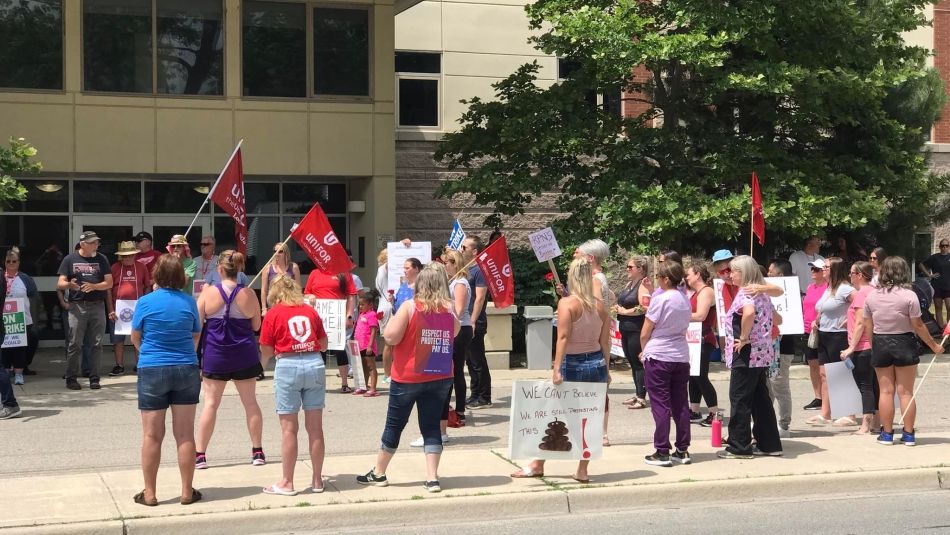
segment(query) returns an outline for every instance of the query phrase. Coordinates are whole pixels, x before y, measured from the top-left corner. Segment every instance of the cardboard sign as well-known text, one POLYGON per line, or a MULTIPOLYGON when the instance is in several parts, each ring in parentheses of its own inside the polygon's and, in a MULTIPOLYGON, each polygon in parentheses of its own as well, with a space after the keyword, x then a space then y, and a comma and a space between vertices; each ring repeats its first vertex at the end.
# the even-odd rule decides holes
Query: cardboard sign
POLYGON ((322 321, 324 329, 328 337, 328 349, 333 350, 345 350, 346 336, 346 300, 328 299, 315 299, 314 308, 322 321))
POLYGON ((528 237, 534 251, 539 262, 545 262, 561 255, 562 253, 552 229, 548 227, 530 234, 528 237))
MULTIPOLYGON (((800 289, 798 278, 794 277, 766 277, 764 281, 783 288, 785 294, 776 298, 770 298, 773 305, 782 318, 782 324, 778 327, 781 335, 804 334, 804 325, 800 289)), ((728 320, 723 293, 725 282, 720 279, 714 279, 714 285, 715 301, 719 333, 721 336, 725 331, 725 325, 728 320)))
POLYGON ((457 251, 461 251, 461 247, 466 235, 461 225, 460 221, 456 219, 447 244, 449 248, 457 251))
POLYGON ((137 301, 135 300, 120 300, 116 300, 115 314, 116 312, 116 319, 114 323, 114 335, 130 335, 132 331, 132 320, 137 301))
POLYGON ((404 265, 406 260, 410 258, 416 258, 424 265, 432 261, 431 255, 432 251, 431 242, 412 242, 410 247, 406 247, 402 242, 391 242, 387 244, 388 259, 387 263, 388 273, 388 289, 395 290, 399 288, 401 279, 404 275, 404 265))
POLYGON ((848 367, 844 361, 824 364, 827 380, 831 415, 833 419, 851 415, 863 413, 863 408, 861 394, 855 382, 852 371, 848 367))
POLYGON ((441 313, 421 313, 422 326, 420 333, 420 339, 417 345, 416 373, 436 375, 452 375, 453 369, 454 319, 452 313, 445 312, 441 313), (424 355, 428 351, 428 357, 419 358, 419 354, 424 355))
POLYGON ((204 279, 194 279, 193 284, 192 293, 194 298, 197 299, 200 295, 207 283, 204 279))
POLYGON ((559 385, 539 380, 517 380, 513 382, 509 434, 509 457, 513 459, 531 459, 591 460, 601 458, 602 452, 603 422, 607 391, 607 383, 585 383, 565 382, 559 385))
POLYGON ((22 298, 7 298, 4 302, 2 319, 5 329, 5 336, 2 343, 2 348, 22 347, 27 346, 27 328, 25 316, 25 300, 22 298))
POLYGON ((346 352, 353 375, 354 384, 357 389, 367 389, 366 380, 363 372, 362 359, 357 341, 352 339, 346 341, 346 352))
POLYGON ((696 377, 700 376, 701 347, 702 341, 702 322, 691 322, 687 329, 686 336, 689 349, 690 369, 690 376, 696 377))
POLYGON ((625 357, 625 355, 622 344, 622 335, 619 330, 619 323, 616 319, 612 321, 611 340, 611 347, 610 354, 616 356, 625 357))

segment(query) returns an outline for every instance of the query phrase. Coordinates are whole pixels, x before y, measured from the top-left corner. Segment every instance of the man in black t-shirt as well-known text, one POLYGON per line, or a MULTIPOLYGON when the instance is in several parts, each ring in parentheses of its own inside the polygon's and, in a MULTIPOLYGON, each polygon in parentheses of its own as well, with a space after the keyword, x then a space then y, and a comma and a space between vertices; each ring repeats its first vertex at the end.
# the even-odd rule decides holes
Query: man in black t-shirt
MULTIPOLYGON (((468 278, 471 289, 469 309, 474 330, 466 361, 469 370, 471 395, 466 401, 466 406, 474 410, 492 407, 491 396, 491 376, 487 360, 484 340, 487 333, 487 316, 486 311, 488 292, 486 279, 477 264, 470 266, 468 273, 468 278)), ((463 260, 467 263, 471 262, 484 248, 483 242, 476 236, 470 236, 463 241, 462 250, 463 260)))
POLYGON ((79 237, 79 251, 66 256, 59 267, 57 289, 65 291, 65 300, 70 304, 68 312, 69 336, 67 343, 66 388, 79 391, 81 387, 77 380, 83 343, 88 339, 92 345, 89 385, 91 389, 100 389, 99 367, 102 353, 101 341, 106 325, 106 312, 103 307, 104 300, 111 314, 112 304, 106 297, 106 290, 112 289, 113 281, 109 261, 105 256, 97 252, 100 240, 95 231, 86 231, 79 237))
MULTIPOLYGON (((20 411, 7 370, 4 366, 0 366, 0 419, 6 419, 16 417, 20 415, 20 411)), ((7 290, 5 277, 0 277, 0 297, 5 298, 7 290)), ((0 343, 5 336, 5 327, 0 320, 0 343)))
POLYGON ((922 263, 933 275, 931 281, 934 291, 933 302, 935 311, 936 321, 942 330, 950 319, 950 239, 942 238, 939 242, 939 252, 927 258, 922 263), (943 314, 946 309, 946 318, 943 314))

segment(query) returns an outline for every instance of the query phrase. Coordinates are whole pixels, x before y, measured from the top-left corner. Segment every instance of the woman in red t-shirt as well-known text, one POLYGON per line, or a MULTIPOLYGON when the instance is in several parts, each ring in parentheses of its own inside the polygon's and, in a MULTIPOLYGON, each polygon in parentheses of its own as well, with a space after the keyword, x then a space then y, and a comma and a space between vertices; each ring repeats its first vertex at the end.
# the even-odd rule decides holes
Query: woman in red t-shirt
POLYGON ((386 470, 399 444, 400 437, 414 406, 418 406, 418 420, 424 443, 427 476, 423 486, 430 492, 440 492, 441 488, 438 478, 438 467, 443 447, 440 426, 443 405, 453 384, 453 348, 454 338, 460 329, 459 320, 452 312, 445 269, 440 263, 429 263, 420 273, 416 282, 414 298, 402 304, 385 328, 384 337, 387 344, 394 346, 392 363, 385 362, 387 375, 391 376, 388 412, 375 467, 365 475, 357 477, 357 482, 365 485, 388 486, 386 470))
POLYGON ((313 492, 323 493, 322 469, 325 451, 322 423, 322 411, 325 405, 326 386, 324 362, 320 352, 326 349, 328 340, 321 320, 313 308, 305 304, 299 284, 287 276, 279 276, 271 281, 268 297, 270 308, 262 323, 260 335, 261 362, 264 366, 271 357, 277 358, 274 374, 275 404, 282 432, 282 477, 280 481, 263 489, 263 493, 296 496, 293 479, 297 456, 298 411, 303 407, 313 470, 311 485, 313 492))
MULTIPOLYGON (((332 275, 318 268, 309 274, 304 292, 307 301, 314 299, 327 299, 346 300, 346 325, 347 332, 353 328, 352 316, 355 308, 358 291, 350 273, 343 273, 332 275)), ((349 393, 353 391, 348 384, 348 369, 349 361, 345 350, 326 350, 326 355, 335 357, 337 364, 342 384, 340 393, 349 393)))

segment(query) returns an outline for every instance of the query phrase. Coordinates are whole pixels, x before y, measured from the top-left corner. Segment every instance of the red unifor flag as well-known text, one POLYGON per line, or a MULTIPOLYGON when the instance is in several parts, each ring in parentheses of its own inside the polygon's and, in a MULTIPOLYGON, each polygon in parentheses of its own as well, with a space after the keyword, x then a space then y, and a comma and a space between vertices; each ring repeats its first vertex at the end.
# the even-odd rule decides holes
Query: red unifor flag
POLYGON ((485 278, 494 303, 497 308, 504 308, 510 306, 514 303, 514 279, 505 238, 502 236, 483 250, 476 258, 476 262, 485 278))
POLYGON ((247 234, 248 236, 242 160, 240 146, 238 146, 216 182, 209 196, 214 203, 233 218, 235 227, 234 233, 238 251, 245 255, 247 251, 247 234))
POLYGON ((765 221, 762 202, 761 192, 756 173, 753 170, 752 177, 752 231, 758 238, 760 245, 764 245, 765 241, 765 221))
POLYGON ((320 269, 329 274, 333 275, 350 271, 355 267, 345 249, 340 243, 319 203, 315 203, 311 209, 299 224, 295 225, 291 232, 291 235, 308 256, 320 269))

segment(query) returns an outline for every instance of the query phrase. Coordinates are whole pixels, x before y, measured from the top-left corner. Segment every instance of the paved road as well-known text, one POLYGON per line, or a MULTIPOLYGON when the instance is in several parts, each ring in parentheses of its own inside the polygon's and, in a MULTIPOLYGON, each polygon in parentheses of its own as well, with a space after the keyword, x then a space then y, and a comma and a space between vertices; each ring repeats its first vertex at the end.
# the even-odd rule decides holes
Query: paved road
MULTIPOLYGON (((793 501, 770 500, 749 504, 680 505, 659 509, 632 509, 623 511, 582 515, 572 514, 426 526, 425 532, 459 535, 549 535, 553 533, 611 533, 734 535, 740 533, 758 533, 803 535, 810 533, 833 534, 874 534, 897 533, 950 534, 950 515, 946 512, 950 501, 950 492, 942 489, 928 492, 879 496, 858 495, 825 497, 803 500, 797 498, 793 501)), ((371 531, 381 535, 411 534, 420 533, 420 526, 397 527, 374 525, 371 531)), ((363 526, 343 533, 366 532, 367 527, 363 526)), ((465 517, 464 511, 459 511, 460 520, 465 517)))
MULTIPOLYGON (((0 422, 0 451, 15 452, 8 462, 0 464, 0 474, 50 473, 139 467, 141 426, 136 404, 135 375, 115 379, 103 378, 103 390, 74 392, 65 390, 61 378, 63 363, 57 351, 45 350, 37 359, 41 375, 29 378, 25 387, 15 387, 25 414, 23 418, 0 422)), ((385 417, 387 397, 365 398, 330 392, 324 419, 328 455, 371 453, 377 449, 385 417)), ((508 441, 508 418, 511 378, 538 372, 500 372, 506 379, 496 381, 494 407, 474 413, 474 425, 451 430, 452 440, 447 446, 452 450, 471 448, 506 448, 508 441)), ((242 410, 235 389, 229 387, 219 412, 216 430, 207 454, 212 465, 250 462, 250 447, 242 410)), ((647 454, 654 424, 648 410, 629 411, 618 402, 629 396, 632 390, 628 372, 617 372, 610 393, 612 408, 609 426, 611 440, 618 444, 642 444, 647 454)), ((935 367, 920 393, 921 406, 918 429, 923 436, 930 430, 950 430, 950 379, 947 367, 935 367)), ((800 409, 812 397, 809 381, 801 379, 792 381, 795 410, 792 427, 797 436, 818 436, 851 432, 847 429, 811 428, 803 420, 815 412, 800 409)), ((264 414, 264 448, 272 462, 279 457, 279 428, 275 417, 272 381, 259 382, 258 398, 264 414)), ((718 373, 714 382, 724 410, 728 411, 728 385, 725 373, 718 373)), ((170 436, 165 441, 162 463, 169 465, 174 458, 173 443, 170 436)), ((412 418, 403 439, 403 449, 419 435, 412 418)), ((694 442, 709 441, 709 430, 693 426, 694 442)), ((334 368, 328 374, 328 388, 338 389, 339 381, 334 368)), ((301 433, 301 451, 305 451, 305 434, 301 433)))

